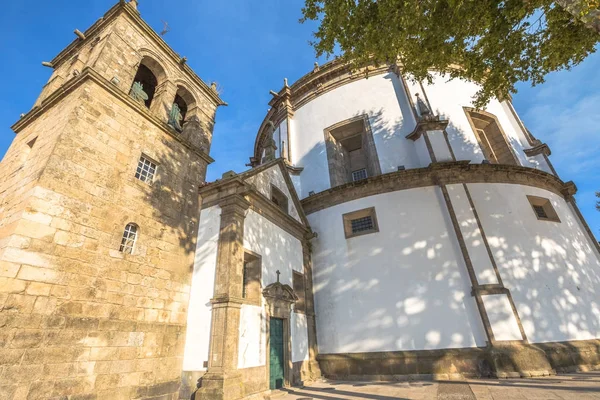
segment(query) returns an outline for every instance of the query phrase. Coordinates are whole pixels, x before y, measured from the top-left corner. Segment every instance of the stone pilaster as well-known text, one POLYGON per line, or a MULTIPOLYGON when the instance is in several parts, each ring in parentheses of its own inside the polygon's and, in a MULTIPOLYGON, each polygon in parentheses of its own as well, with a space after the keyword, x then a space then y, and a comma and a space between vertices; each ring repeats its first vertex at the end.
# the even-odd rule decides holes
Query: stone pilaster
POLYGON ((306 313, 308 336, 309 366, 310 380, 314 380, 321 377, 320 367, 317 361, 318 349, 317 345, 316 326, 313 285, 312 269, 312 248, 311 243, 307 240, 302 241, 303 253, 304 270, 305 286, 305 295, 306 313))
POLYGON ((154 97, 150 106, 150 113, 156 116, 162 121, 166 123, 168 122, 168 116, 174 101, 177 90, 177 86, 171 81, 165 81, 165 82, 156 87, 154 97))
POLYGON ((238 356, 240 312, 242 301, 243 271, 244 252, 243 247, 244 219, 246 211, 250 206, 249 202, 239 195, 232 195, 222 200, 219 204, 221 208, 221 218, 218 247, 216 272, 212 305, 211 335, 207 373, 202 377, 202 385, 195 394, 195 399, 227 400, 240 398, 242 394, 241 376, 237 369, 238 356))

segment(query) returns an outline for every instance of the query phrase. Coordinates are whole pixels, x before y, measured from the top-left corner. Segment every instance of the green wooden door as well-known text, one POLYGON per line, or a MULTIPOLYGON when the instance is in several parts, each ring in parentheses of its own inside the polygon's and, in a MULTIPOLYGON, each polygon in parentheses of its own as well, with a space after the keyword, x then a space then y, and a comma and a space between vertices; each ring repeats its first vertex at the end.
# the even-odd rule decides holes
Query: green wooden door
POLYGON ((283 319, 271 318, 270 321, 270 355, 269 359, 270 367, 270 389, 277 389, 283 387, 284 379, 284 350, 283 319))

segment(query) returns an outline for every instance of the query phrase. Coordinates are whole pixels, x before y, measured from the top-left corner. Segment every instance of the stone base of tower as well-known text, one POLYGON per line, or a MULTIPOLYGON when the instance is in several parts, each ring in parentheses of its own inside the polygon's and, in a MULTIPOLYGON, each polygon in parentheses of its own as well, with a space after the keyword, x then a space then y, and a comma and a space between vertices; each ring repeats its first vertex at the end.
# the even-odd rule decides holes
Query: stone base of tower
POLYGON ((211 400, 215 399, 224 400, 233 400, 242 398, 243 394, 242 385, 243 387, 243 381, 242 376, 238 371, 235 371, 222 374, 218 373, 207 373, 202 377, 201 386, 194 394, 193 400, 211 400))
POLYGON ((552 342, 537 344, 516 343, 502 344, 486 348, 474 348, 366 353, 328 354, 320 354, 318 358, 322 373, 327 379, 346 380, 367 380, 388 381, 408 379, 410 376, 422 379, 447 379, 458 376, 469 377, 495 377, 502 378, 553 375, 557 372, 568 372, 600 369, 600 339, 582 341, 552 342))

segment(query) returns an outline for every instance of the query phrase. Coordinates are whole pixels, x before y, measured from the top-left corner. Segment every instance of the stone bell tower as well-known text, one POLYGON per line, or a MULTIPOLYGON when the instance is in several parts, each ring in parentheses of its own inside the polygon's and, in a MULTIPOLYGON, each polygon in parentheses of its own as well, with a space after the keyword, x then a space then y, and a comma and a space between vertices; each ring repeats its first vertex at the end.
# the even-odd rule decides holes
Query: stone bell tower
POLYGON ((177 398, 180 382, 188 300, 199 213, 198 188, 204 181, 217 106, 226 104, 186 64, 186 58, 178 55, 140 18, 136 1, 118 3, 85 32, 75 30, 76 40, 46 65, 54 70, 34 106, 12 128, 17 135, 0 166, 0 318, 0 363, 5 368, 0 388, 0 397, 45 399, 55 397, 128 399, 133 398, 177 398))

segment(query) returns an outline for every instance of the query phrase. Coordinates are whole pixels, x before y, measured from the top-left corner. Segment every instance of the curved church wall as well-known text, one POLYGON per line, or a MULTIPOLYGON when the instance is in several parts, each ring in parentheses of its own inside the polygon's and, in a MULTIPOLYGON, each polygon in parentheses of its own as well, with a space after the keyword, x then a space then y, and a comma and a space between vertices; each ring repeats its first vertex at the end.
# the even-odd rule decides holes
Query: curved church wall
POLYGON ((382 173, 395 171, 398 165, 404 165, 408 168, 415 168, 421 166, 413 150, 413 145, 404 137, 413 130, 415 123, 401 82, 394 73, 386 73, 350 83, 323 94, 296 110, 293 117, 292 152, 292 163, 303 168, 300 178, 301 190, 299 194, 300 199, 308 196, 309 191, 319 192, 330 187, 328 164, 324 139, 324 129, 342 121, 365 114, 369 115, 369 120, 379 159, 382 173))
POLYGON ((502 184, 467 184, 478 213, 504 284, 511 292, 528 340, 533 343, 592 339, 600 337, 600 258, 570 205, 559 196, 545 190, 520 185, 502 184), (533 195, 550 199, 561 222, 537 220, 525 195, 533 195))
POLYGON ((307 215, 311 226, 318 236, 313 242, 313 276, 319 353, 343 353, 455 348, 485 346, 485 336, 475 302, 470 295, 470 283, 444 202, 438 187, 426 187, 371 196, 338 205, 307 215), (345 239, 342 214, 374 206, 380 232, 345 239))
MULTIPOLYGON (((471 289, 467 269, 440 188, 432 186, 375 195, 340 204, 309 214, 308 219, 318 238, 313 240, 314 288, 319 352, 323 354, 340 353, 370 353, 386 351, 443 349, 486 346, 486 337, 471 289), (345 239, 342 214, 370 207, 375 208, 379 231, 345 239)), ((597 289, 600 285, 600 258, 571 206, 560 196, 544 189, 514 184, 466 183, 476 211, 474 215, 462 184, 446 185, 479 284, 496 285, 498 281, 486 253, 483 234, 488 242, 503 284, 510 291, 529 343, 593 339, 600 337, 600 309, 597 289), (527 195, 549 199, 561 222, 538 220, 527 195)), ((499 294, 482 297, 496 340, 521 340, 521 335, 507 296, 499 294)))
MULTIPOLYGON (((446 130, 456 160, 468 160, 479 164, 485 158, 464 109, 472 107, 472 99, 478 88, 477 84, 456 79, 449 81, 447 77, 435 73, 432 83, 422 85, 407 80, 406 85, 394 72, 385 73, 355 80, 323 93, 295 110, 290 122, 291 127, 291 164, 305 169, 294 182, 301 198, 306 198, 311 190, 317 193, 331 187, 324 130, 343 121, 363 115, 367 115, 382 173, 394 172, 402 165, 407 169, 426 167, 431 162, 424 144, 407 139, 407 135, 415 129, 416 121, 413 109, 417 94, 430 102, 433 113, 450 122, 446 130)), ((542 155, 527 157, 523 150, 531 147, 521 125, 508 102, 492 99, 485 110, 495 116, 519 165, 540 169, 552 173, 551 169, 542 155)), ((431 144, 441 158, 437 161, 452 160, 442 135, 431 135, 431 144)), ((286 125, 285 121, 277 127, 273 137, 277 142, 280 130, 286 125)))

